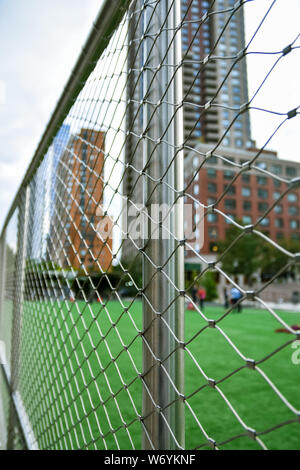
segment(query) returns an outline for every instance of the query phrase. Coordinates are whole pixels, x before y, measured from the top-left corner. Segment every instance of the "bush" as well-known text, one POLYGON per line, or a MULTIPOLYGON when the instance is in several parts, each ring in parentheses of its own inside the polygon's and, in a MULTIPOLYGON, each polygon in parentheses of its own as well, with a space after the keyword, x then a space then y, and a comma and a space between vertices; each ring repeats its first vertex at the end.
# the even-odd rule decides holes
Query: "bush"
POLYGON ((217 288, 217 284, 214 273, 208 272, 200 279, 200 281, 201 285, 205 288, 206 292, 206 299, 207 301, 211 301, 217 298, 218 297, 217 288))

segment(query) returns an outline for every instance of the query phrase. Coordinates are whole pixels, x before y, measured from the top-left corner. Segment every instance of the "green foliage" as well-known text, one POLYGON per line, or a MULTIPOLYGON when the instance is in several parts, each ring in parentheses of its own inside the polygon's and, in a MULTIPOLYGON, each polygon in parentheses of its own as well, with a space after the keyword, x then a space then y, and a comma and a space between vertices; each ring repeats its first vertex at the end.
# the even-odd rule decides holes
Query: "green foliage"
POLYGON ((228 251, 222 259, 222 267, 227 273, 231 275, 244 274, 247 279, 251 282, 251 276, 259 270, 261 261, 262 251, 262 241, 256 236, 251 233, 247 233, 240 237, 242 232, 239 228, 233 225, 230 228, 227 233, 226 240, 219 243, 220 252, 223 253, 230 247, 228 251))
POLYGON ((207 272, 201 279, 200 281, 202 286, 205 288, 206 292, 206 299, 207 301, 211 301, 217 298, 218 297, 217 288, 217 284, 214 273, 210 272, 207 272))
MULTIPOLYGON (((54 272, 67 271, 71 271, 71 268, 67 267, 62 267, 50 260, 47 260, 37 261, 34 259, 28 258, 26 261, 26 271, 31 271, 43 273, 46 273, 50 271, 54 272)), ((75 270, 77 269, 72 269, 75 270)))
MULTIPOLYGON (((228 274, 233 275, 241 274, 245 275, 246 280, 251 284, 252 276, 256 273, 274 275, 284 268, 288 264, 289 258, 286 253, 284 253, 274 246, 257 235, 250 233, 243 234, 239 228, 233 225, 227 232, 226 240, 219 244, 220 254, 225 253, 228 248, 228 251, 222 259, 222 267, 228 274)), ((300 251, 299 241, 291 240, 283 240, 280 244, 286 251, 294 253, 300 251)), ((292 267, 287 272, 292 273, 296 268, 292 267)))
POLYGON ((110 277, 114 277, 117 283, 119 288, 124 287, 128 288, 132 288, 132 294, 135 295, 136 293, 136 289, 134 286, 134 282, 138 288, 141 288, 143 284, 142 269, 142 259, 140 255, 132 260, 128 261, 122 261, 121 264, 113 267, 110 273, 110 277))
MULTIPOLYGON (((267 242, 263 243, 261 248, 262 252, 261 267, 262 272, 267 273, 271 275, 276 273, 283 269, 287 265, 289 260, 288 256, 277 248, 267 242)), ((280 245, 289 252, 294 253, 298 252, 300 249, 299 242, 295 240, 283 240, 280 245)), ((295 265, 288 269, 291 274, 295 269, 295 265)))

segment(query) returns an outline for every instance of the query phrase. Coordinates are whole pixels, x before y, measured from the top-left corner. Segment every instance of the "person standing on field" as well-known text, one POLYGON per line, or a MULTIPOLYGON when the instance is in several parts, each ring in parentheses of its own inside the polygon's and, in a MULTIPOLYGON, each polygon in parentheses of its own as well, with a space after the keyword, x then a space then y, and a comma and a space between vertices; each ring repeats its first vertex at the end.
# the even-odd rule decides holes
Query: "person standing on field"
POLYGON ((193 302, 196 304, 197 300, 197 289, 195 285, 193 285, 191 290, 191 294, 193 302))
POLYGON ((197 294, 198 299, 200 307, 200 309, 204 309, 204 302, 206 297, 206 293, 205 289, 201 286, 200 285, 197 294))
POLYGON ((229 306, 228 292, 226 287, 225 286, 223 291, 224 295, 224 307, 226 310, 229 306))
POLYGON ((232 287, 231 292, 231 304, 233 305, 237 304, 238 302, 237 310, 239 314, 242 310, 241 302, 240 304, 239 302, 238 304, 239 299, 242 297, 242 293, 236 287, 232 287))

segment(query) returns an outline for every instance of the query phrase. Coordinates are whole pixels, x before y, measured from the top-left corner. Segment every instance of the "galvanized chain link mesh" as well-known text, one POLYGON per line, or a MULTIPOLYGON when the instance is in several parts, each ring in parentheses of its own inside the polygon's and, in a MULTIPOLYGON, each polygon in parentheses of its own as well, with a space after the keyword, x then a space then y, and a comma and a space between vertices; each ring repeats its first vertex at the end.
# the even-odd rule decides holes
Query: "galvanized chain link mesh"
MULTIPOLYGON (((285 113, 259 108, 260 112, 277 114, 280 119, 273 132, 266 136, 265 144, 256 150, 252 143, 247 153, 240 150, 229 152, 226 148, 229 139, 233 140, 235 123, 246 124, 241 121, 245 115, 249 118, 249 111, 255 109, 255 99, 286 55, 296 50, 299 35, 282 50, 268 53, 275 56, 267 74, 252 95, 244 101, 239 101, 231 103, 222 102, 222 87, 232 87, 230 101, 234 100, 234 77, 241 74, 247 56, 254 53, 251 47, 252 42, 264 26, 277 2, 271 2, 261 14, 261 20, 249 42, 241 45, 241 50, 235 44, 235 52, 230 55, 228 46, 222 50, 222 35, 226 35, 226 26, 231 36, 230 25, 232 18, 237 17, 246 2, 224 2, 223 18, 219 23, 215 43, 204 60, 198 62, 192 59, 188 61, 197 65, 193 85, 199 74, 212 62, 220 62, 221 78, 219 84, 216 79, 205 103, 197 106, 199 110, 199 118, 213 110, 217 111, 224 110, 228 124, 218 139, 194 149, 187 145, 189 170, 189 180, 185 190, 186 197, 205 210, 198 224, 211 216, 214 223, 220 217, 237 228, 228 236, 228 242, 222 253, 214 257, 204 255, 193 247, 188 245, 201 264, 202 269, 188 286, 188 301, 193 304, 196 312, 190 320, 201 323, 201 327, 194 330, 194 334, 185 339, 184 349, 189 360, 186 365, 199 375, 199 383, 196 389, 186 386, 186 406, 199 429, 199 442, 196 448, 223 448, 227 445, 238 440, 250 448, 272 448, 274 435, 278 429, 299 422, 299 403, 294 403, 289 399, 290 391, 282 379, 284 373, 293 375, 293 367, 287 367, 286 371, 276 367, 276 355, 289 348, 299 336, 299 328, 292 328, 288 319, 273 308, 263 298, 264 291, 281 276, 294 268, 296 272, 299 261, 299 240, 298 235, 291 251, 280 245, 280 240, 276 240, 274 232, 265 232, 279 207, 282 212, 287 212, 288 195, 292 194, 291 202, 299 199, 299 177, 288 177, 277 174, 282 169, 276 160, 268 162, 264 151, 273 137, 288 120, 298 115, 299 105, 285 113), (253 241, 252 248, 263 242, 283 255, 281 267, 269 277, 267 282, 257 282, 250 287, 241 280, 240 271, 226 273, 224 259, 237 258, 237 251, 245 249, 242 243, 244 237, 253 241), (236 287, 242 295, 235 305, 226 305, 224 313, 210 318, 194 301, 191 294, 195 281, 200 283, 206 272, 216 272, 226 289, 236 287), (261 315, 270 315, 270 321, 252 337, 251 325, 245 322, 243 326, 253 344, 244 344, 238 333, 225 322, 228 316, 234 314, 236 307, 244 305, 262 308, 261 315), (267 182, 267 192, 274 186, 273 201, 268 201, 255 219, 256 208, 254 204, 243 220, 236 220, 237 202, 234 195, 246 188, 246 196, 252 197, 256 202, 254 177, 259 185, 267 182), (223 419, 229 422, 236 421, 235 431, 226 436, 214 430, 205 415, 205 406, 218 407, 218 400, 223 400, 223 419), (222 170, 224 177, 224 186, 202 201, 193 189, 195 185, 209 185, 209 179, 216 177, 215 172, 222 170), (276 342, 276 348, 269 350, 263 346, 265 336, 274 334, 276 323, 294 336, 289 339, 276 342), (216 370, 205 370, 206 361, 201 355, 214 354, 220 362, 225 354, 228 362, 221 368, 216 365, 216 370), (210 338, 212 345, 208 352, 200 347, 203 334, 210 338), (277 403, 277 416, 270 416, 270 405, 272 401, 277 403), (249 387, 252 393, 250 403, 248 394, 244 392, 244 388, 249 387), (211 387, 215 392, 215 399, 209 398, 211 387), (237 398, 235 386, 239 386, 239 393, 237 398), (231 350, 231 355, 227 355, 226 348, 231 350), (232 196, 235 204, 225 206, 232 201, 232 196), (280 382, 286 386, 281 390, 280 382)), ((299 443, 299 424, 286 429, 282 434, 281 449, 289 446, 289 435, 293 434, 295 444, 299 443)), ((212 8, 201 18, 204 22, 219 13, 212 8)), ((211 233, 212 248, 218 250, 218 242, 211 233)), ((247 264, 252 253, 247 251, 242 262, 247 264)), ((234 147, 243 147, 236 139, 234 147)), ((186 143, 192 135, 190 131, 186 138, 186 143)), ((286 350, 287 363, 290 355, 286 350)))
MULTIPOLYGON (((11 393, 16 403, 18 417, 12 407, 9 419, 22 427, 28 447, 48 449, 131 449, 272 448, 280 431, 280 448, 299 446, 299 405, 293 392, 297 387, 300 369, 290 363, 291 346, 300 333, 290 325, 289 317, 271 304, 265 293, 288 272, 297 278, 300 255, 298 218, 290 230, 295 240, 286 246, 273 228, 276 214, 288 211, 289 203, 299 208, 299 171, 287 170, 268 148, 271 138, 300 113, 298 104, 284 113, 259 107, 255 102, 285 56, 298 53, 299 37, 279 51, 254 51, 255 36, 262 33, 277 2, 265 2, 248 44, 244 32, 244 8, 251 8, 251 0, 179 1, 136 0, 128 3, 118 27, 108 29, 107 45, 95 63, 59 130, 31 175, 28 184, 20 190, 15 213, 7 223, 1 239, 1 340, 5 341, 11 393), (280 254, 280 262, 264 282, 258 275, 251 282, 241 278, 242 265, 251 262, 241 255, 247 239, 255 255, 256 246, 264 246, 266 258, 280 254), (203 284, 208 275, 226 289, 235 288, 242 294, 233 305, 207 307, 199 303, 194 290, 203 284), (250 114, 254 111, 278 117, 278 123, 258 149, 251 139, 250 114), (253 94, 248 92, 246 59, 261 54, 275 58, 253 94), (238 208, 241 190, 248 197, 243 216, 238 208), (254 209, 254 191, 261 191, 260 210, 254 209), (257 313, 234 315, 244 305, 257 313), (291 333, 288 338, 273 334, 276 327, 291 333), (277 360, 283 353, 287 363, 283 371, 277 360), (184 280, 184 268, 194 266, 184 280), (271 402, 278 412, 270 416, 271 402)), ((12 437, 8 444, 16 448, 12 437)))

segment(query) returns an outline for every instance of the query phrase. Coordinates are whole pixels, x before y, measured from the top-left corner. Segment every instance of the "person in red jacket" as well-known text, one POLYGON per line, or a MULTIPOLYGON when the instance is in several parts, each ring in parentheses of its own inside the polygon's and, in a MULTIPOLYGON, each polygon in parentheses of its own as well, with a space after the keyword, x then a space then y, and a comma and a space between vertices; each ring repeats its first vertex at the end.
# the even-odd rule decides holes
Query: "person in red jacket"
POLYGON ((197 292, 197 296, 199 301, 200 307, 200 309, 203 309, 204 307, 204 302, 206 297, 206 293, 205 289, 201 286, 199 286, 199 288, 197 292))

